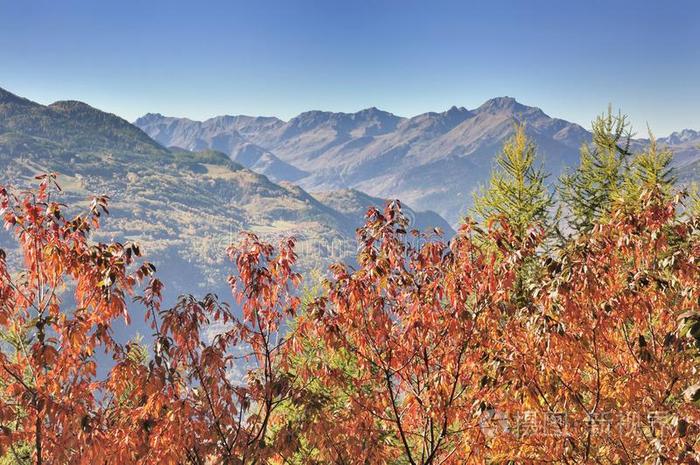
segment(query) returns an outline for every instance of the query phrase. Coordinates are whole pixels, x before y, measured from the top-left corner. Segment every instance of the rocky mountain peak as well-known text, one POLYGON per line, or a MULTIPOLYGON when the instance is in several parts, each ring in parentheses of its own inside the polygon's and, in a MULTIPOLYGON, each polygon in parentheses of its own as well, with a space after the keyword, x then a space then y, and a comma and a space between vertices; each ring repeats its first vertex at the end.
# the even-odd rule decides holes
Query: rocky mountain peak
POLYGON ((662 139, 662 141, 671 144, 681 144, 693 141, 697 141, 700 142, 700 132, 692 129, 682 129, 684 130, 674 132, 666 138, 662 139))
POLYGON ((519 103, 515 98, 506 96, 489 99, 476 109, 477 112, 486 112, 495 113, 504 111, 509 112, 523 111, 527 107, 519 103))

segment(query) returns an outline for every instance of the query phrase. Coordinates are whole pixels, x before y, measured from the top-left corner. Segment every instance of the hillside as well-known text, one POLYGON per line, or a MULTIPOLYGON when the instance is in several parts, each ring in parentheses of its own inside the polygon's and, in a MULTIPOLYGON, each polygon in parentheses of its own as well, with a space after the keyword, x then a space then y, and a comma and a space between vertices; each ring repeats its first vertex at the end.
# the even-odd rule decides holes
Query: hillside
POLYGON ((117 116, 100 111, 81 102, 71 101, 60 101, 48 106, 44 106, 0 89, 0 135, 4 152, 20 154, 27 152, 59 152, 67 154, 79 152, 117 149, 145 154, 162 155, 168 152, 140 130, 117 116))
POLYGON ((182 148, 195 151, 211 149, 226 153, 235 161, 275 180, 295 181, 309 174, 284 162, 268 151, 255 143, 257 134, 263 134, 276 130, 283 122, 275 118, 236 116, 225 116, 213 118, 204 122, 193 121, 185 118, 175 118, 165 117, 159 114, 148 114, 138 120, 138 124, 148 128, 148 133, 152 138, 165 146, 182 148))
MULTIPOLYGON (((209 149, 203 143, 193 147, 194 151, 179 147, 166 148, 123 119, 80 102, 66 101, 44 106, 0 89, 0 183, 29 184, 37 173, 58 172, 65 203, 85 205, 90 195, 110 196, 111 214, 99 236, 139 241, 170 284, 169 295, 204 289, 227 293, 225 278, 230 269, 225 257, 226 246, 236 239, 238 231, 251 230, 269 239, 292 235, 297 238, 301 269, 323 268, 332 261, 349 258, 356 250, 355 231, 370 204, 382 205, 385 201, 354 191, 350 197, 334 193, 312 195, 290 182, 275 183, 265 176, 245 168, 220 151, 209 149)), ((240 159, 253 167, 285 170, 285 164, 265 151, 258 152, 254 144, 245 141, 239 154, 240 159)), ((435 213, 418 212, 408 209, 421 227, 441 226, 449 235, 454 234, 447 223, 435 213)), ((231 121, 246 135, 275 125, 273 120, 236 118, 231 121)), ((180 138, 170 145, 192 145, 180 138)))
POLYGON ((99 235, 124 240, 138 240, 174 288, 169 291, 175 293, 199 289, 224 289, 229 266, 224 261, 225 248, 242 229, 255 231, 266 237, 294 235, 300 239, 302 266, 307 269, 322 266, 330 260, 344 258, 347 252, 337 247, 331 252, 331 243, 347 245, 354 236, 354 227, 346 216, 322 204, 302 190, 292 186, 282 186, 233 162, 224 154, 210 150, 197 153, 162 147, 137 128, 122 119, 78 102, 58 102, 46 107, 2 91, 0 98, 0 182, 27 185, 37 173, 58 172, 66 203, 86 203, 90 195, 97 194, 110 196, 111 213, 99 235))

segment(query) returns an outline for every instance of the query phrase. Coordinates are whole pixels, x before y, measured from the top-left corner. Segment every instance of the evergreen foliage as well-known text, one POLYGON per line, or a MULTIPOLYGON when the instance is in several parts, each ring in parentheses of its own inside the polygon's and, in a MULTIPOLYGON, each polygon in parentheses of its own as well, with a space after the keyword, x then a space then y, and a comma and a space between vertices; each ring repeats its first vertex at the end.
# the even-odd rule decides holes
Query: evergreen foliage
POLYGON ((667 149, 659 148, 653 133, 649 129, 649 145, 645 150, 635 155, 625 176, 624 187, 626 205, 638 205, 640 197, 644 191, 655 188, 660 190, 666 196, 671 195, 672 188, 676 181, 676 177, 671 166, 673 155, 671 151, 667 149))
POLYGON ((622 195, 625 176, 631 156, 630 148, 631 132, 627 116, 620 113, 614 115, 610 106, 608 112, 598 117, 592 124, 592 144, 583 146, 581 150, 580 165, 576 170, 561 177, 560 198, 569 211, 568 223, 577 232, 589 231, 596 221, 606 216, 614 200, 622 195))
POLYGON ((474 199, 474 213, 483 220, 500 217, 506 218, 518 237, 524 238, 529 228, 535 225, 547 226, 550 222, 549 217, 553 204, 553 199, 545 183, 547 175, 543 170, 535 166, 537 149, 535 144, 526 134, 525 124, 516 124, 514 135, 506 141, 501 152, 496 158, 497 168, 493 173, 489 182, 489 186, 474 199))

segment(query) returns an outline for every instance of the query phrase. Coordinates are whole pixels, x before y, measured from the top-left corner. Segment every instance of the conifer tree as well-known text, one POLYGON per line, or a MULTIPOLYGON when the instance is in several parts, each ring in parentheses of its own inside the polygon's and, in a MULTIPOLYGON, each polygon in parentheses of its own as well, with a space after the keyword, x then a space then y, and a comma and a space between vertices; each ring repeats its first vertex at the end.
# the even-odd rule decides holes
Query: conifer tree
POLYGON ((685 208, 687 216, 698 218, 700 217, 700 188, 697 183, 692 183, 689 187, 687 191, 688 198, 685 204, 685 208))
POLYGON ((506 141, 501 152, 496 158, 497 168, 492 175, 487 188, 474 198, 474 213, 483 220, 498 217, 504 217, 519 239, 524 239, 529 228, 535 225, 547 227, 549 223, 549 214, 554 202, 545 182, 548 174, 535 166, 536 152, 536 145, 526 134, 524 124, 516 124, 514 135, 506 141))
POLYGON ((657 189, 666 197, 670 196, 676 180, 671 164, 673 155, 670 150, 658 147, 653 133, 649 129, 649 144, 645 150, 637 154, 633 158, 628 171, 625 175, 624 188, 624 204, 631 207, 638 207, 643 192, 657 189))
MULTIPOLYGON (((552 195, 545 184, 547 173, 535 166, 537 151, 535 143, 527 136, 524 124, 516 124, 514 134, 505 142, 502 150, 496 157, 497 168, 493 172, 487 188, 474 198, 474 212, 479 219, 484 220, 501 218, 505 220, 517 241, 521 245, 526 243, 534 228, 539 227, 549 233, 553 223, 550 219, 550 213, 554 204, 552 195)), ((537 257, 531 256, 524 259, 520 268, 516 273, 512 299, 518 307, 526 306, 531 301, 529 289, 541 271, 537 257)))
POLYGON ((607 113, 596 118, 592 125, 593 138, 591 144, 586 144, 581 148, 580 165, 576 170, 561 177, 560 198, 569 211, 569 225, 577 232, 589 231, 594 223, 605 216, 614 200, 620 198, 623 192, 623 186, 631 153, 630 149, 631 131, 627 116, 620 113, 614 115, 610 106, 607 113))

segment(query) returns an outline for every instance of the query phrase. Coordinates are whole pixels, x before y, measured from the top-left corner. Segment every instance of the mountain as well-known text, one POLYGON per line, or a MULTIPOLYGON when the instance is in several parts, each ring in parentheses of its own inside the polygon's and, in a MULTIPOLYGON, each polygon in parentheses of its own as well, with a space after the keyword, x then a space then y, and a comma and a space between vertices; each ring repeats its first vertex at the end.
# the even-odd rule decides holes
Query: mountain
MULTIPOLYGON (((493 168, 493 161, 505 139, 512 134, 515 121, 525 123, 527 132, 537 144, 541 163, 554 179, 567 167, 577 165, 581 145, 591 140, 591 134, 579 125, 549 116, 540 109, 522 104, 511 97, 500 97, 489 100, 473 110, 455 106, 444 112, 429 112, 409 118, 400 117, 373 107, 354 113, 338 113, 319 111, 305 112, 285 122, 278 119, 235 116, 218 117, 201 122, 150 114, 134 122, 156 140, 165 145, 187 141, 183 147, 190 149, 217 148, 254 170, 275 175, 273 179, 293 181, 309 191, 336 191, 340 189, 356 189, 376 198, 400 198, 418 209, 433 209, 454 226, 458 224, 472 201, 474 191, 486 182, 493 168), (242 142, 238 138, 246 140, 269 159, 262 167, 240 157, 242 142), (237 139, 232 151, 218 143, 228 137, 237 139)), ((700 159, 700 132, 685 130, 659 140, 660 145, 670 147, 675 153, 675 164, 680 169, 700 159)))
POLYGON ((242 144, 232 159, 242 165, 266 176, 275 181, 284 180, 294 182, 302 178, 306 177, 308 173, 298 169, 291 165, 282 161, 270 152, 256 145, 248 143, 249 144, 242 144))
MULTIPOLYGON (((294 234, 299 240, 301 266, 306 269, 324 266, 331 260, 343 259, 352 254, 355 224, 347 216, 323 204, 297 186, 277 184, 231 160, 223 153, 207 149, 200 152, 165 148, 127 121, 79 102, 59 102, 45 106, 0 90, 0 183, 21 186, 30 185, 36 173, 57 172, 63 190, 62 201, 70 205, 86 205, 89 195, 109 195, 111 213, 96 237, 139 241, 168 284, 170 298, 184 292, 211 290, 226 294, 226 276, 232 270, 225 257, 226 245, 235 240, 240 230, 252 230, 270 239, 294 234), (330 248, 334 244, 343 244, 344 248, 330 248)), ((0 245, 9 246, 7 232, 0 233, 0 245)))
POLYGON ((46 106, 18 97, 0 88, 0 134, 2 138, 5 152, 14 147, 21 152, 23 144, 30 144, 38 148, 42 146, 64 152, 109 150, 113 147, 136 152, 156 155, 166 153, 165 149, 155 142, 142 131, 122 119, 110 114, 99 111, 83 103, 74 101, 62 101, 46 106))
POLYGON ((308 174, 284 162, 267 150, 254 143, 257 134, 268 133, 283 125, 283 122, 275 118, 238 116, 221 116, 202 122, 193 121, 185 118, 171 118, 156 114, 147 114, 134 123, 156 141, 165 146, 176 147, 193 151, 211 149, 223 152, 229 155, 231 159, 274 180, 296 181, 308 174))
POLYGON ((670 136, 663 138, 659 138, 657 142, 661 145, 668 147, 674 152, 674 158, 675 164, 679 167, 679 171, 683 170, 685 166, 700 162, 700 131, 689 129, 685 129, 678 132, 673 132, 670 136))
POLYGON ((525 122, 529 133, 538 144, 543 162, 551 173, 558 174, 564 167, 577 162, 580 145, 591 137, 589 133, 578 125, 548 116, 538 108, 526 106, 509 97, 491 99, 472 111, 458 106, 443 112, 429 112, 410 118, 403 118, 375 108, 370 108, 356 113, 306 112, 286 122, 274 119, 263 125, 248 126, 245 135, 239 130, 238 117, 220 117, 201 122, 148 115, 134 123, 156 140, 168 146, 189 137, 188 149, 202 148, 202 144, 229 153, 234 160, 238 155, 237 147, 232 153, 215 144, 217 140, 235 135, 243 137, 300 171, 290 179, 311 192, 353 188, 381 198, 400 198, 417 208, 434 210, 454 225, 458 223, 471 201, 472 192, 487 179, 493 164, 493 158, 511 132, 515 121, 525 122), (223 118, 231 123, 227 125, 216 124, 223 118), (165 124, 173 131, 163 131, 165 124))

